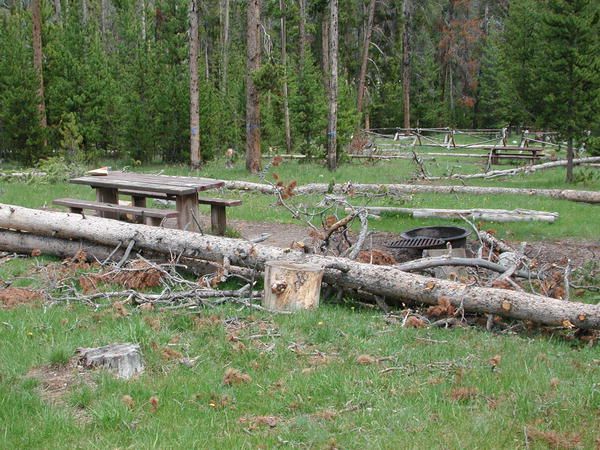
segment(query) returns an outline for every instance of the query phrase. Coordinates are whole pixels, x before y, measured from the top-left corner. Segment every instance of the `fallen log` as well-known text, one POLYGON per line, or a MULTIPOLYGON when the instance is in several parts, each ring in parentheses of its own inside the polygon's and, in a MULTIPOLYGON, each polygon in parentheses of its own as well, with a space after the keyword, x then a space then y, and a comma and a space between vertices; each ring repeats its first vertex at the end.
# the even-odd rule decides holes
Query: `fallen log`
MULTIPOLYGON (((444 266, 464 266, 482 268, 501 273, 506 273, 506 267, 481 258, 472 258, 450 257, 442 256, 440 257, 428 257, 406 262, 401 264, 396 264, 395 267, 406 272, 420 271, 426 269, 444 266)), ((517 277, 526 278, 533 278, 537 276, 537 274, 522 270, 516 270, 513 275, 517 277)))
MULTIPOLYGON (((442 177, 428 177, 429 180, 460 179, 487 179, 505 176, 511 176, 523 173, 532 173, 538 171, 559 167, 563 167, 567 166, 568 162, 567 160, 560 160, 539 164, 529 165, 511 169, 489 171, 484 173, 470 174, 454 174, 450 176, 442 177)), ((573 166, 582 165, 600 162, 600 157, 589 157, 583 158, 573 159, 573 166)))
POLYGON ((383 207, 375 206, 364 207, 369 213, 378 215, 385 214, 395 214, 408 215, 417 218, 434 218, 457 219, 467 218, 473 220, 480 220, 496 222, 524 222, 537 221, 553 223, 558 217, 558 213, 532 210, 517 209, 513 210, 485 209, 440 209, 418 208, 383 207))
POLYGON ((266 261, 277 260, 320 265, 325 270, 323 279, 326 283, 345 289, 363 290, 392 301, 436 305, 441 301, 450 303, 469 312, 494 314, 517 319, 534 321, 541 324, 585 328, 600 328, 600 305, 564 301, 532 294, 507 290, 474 286, 407 273, 390 266, 375 266, 346 259, 305 254, 294 250, 276 248, 239 239, 234 239, 116 221, 108 219, 87 217, 75 214, 37 210, 4 204, 0 204, 0 228, 19 230, 54 237, 92 240, 105 246, 114 247, 120 242, 134 241, 136 249, 201 258, 210 261, 222 261, 224 256, 235 266, 263 269, 266 261))
MULTIPOLYGON (((386 193, 393 195, 430 193, 443 194, 494 195, 517 195, 546 197, 577 202, 592 203, 600 203, 600 191, 589 191, 554 189, 540 189, 493 187, 463 186, 451 186, 399 184, 337 184, 333 186, 322 183, 315 183, 297 187, 294 191, 295 195, 318 194, 325 194, 329 193, 342 195, 350 192, 379 194, 386 193)), ((273 185, 241 181, 225 181, 225 188, 231 190, 252 191, 267 194, 274 194, 276 189, 273 185)))

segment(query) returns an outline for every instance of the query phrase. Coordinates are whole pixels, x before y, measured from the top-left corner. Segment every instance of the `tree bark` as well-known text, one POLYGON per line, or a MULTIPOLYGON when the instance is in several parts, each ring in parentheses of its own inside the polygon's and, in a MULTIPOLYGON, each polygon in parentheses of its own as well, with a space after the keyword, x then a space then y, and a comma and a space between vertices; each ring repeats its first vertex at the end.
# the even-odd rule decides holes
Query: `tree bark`
POLYGON ((88 7, 88 5, 87 0, 82 0, 82 23, 84 27, 87 26, 89 18, 88 7))
POLYGON ((322 63, 323 81, 325 92, 329 93, 330 85, 330 51, 329 47, 330 43, 330 19, 326 12, 327 12, 327 7, 323 15, 321 27, 322 43, 322 52, 321 50, 322 58, 322 63))
POLYGON ((261 167, 260 132, 260 100, 258 90, 253 80, 253 76, 260 68, 261 49, 260 36, 260 0, 249 0, 247 8, 247 56, 246 99, 246 169, 252 173, 258 173, 261 167))
POLYGON ((243 240, 204 235, 178 230, 166 229, 99 218, 84 218, 80 215, 36 210, 15 206, 0 204, 0 228, 21 230, 47 236, 76 239, 87 239, 108 246, 116 246, 119 242, 135 240, 135 248, 164 253, 180 254, 189 257, 198 257, 210 261, 220 261, 226 256, 232 265, 262 269, 266 261, 273 260, 313 264, 324 267, 324 282, 346 289, 362 290, 385 298, 392 301, 436 305, 441 301, 447 301, 467 312, 488 313, 524 320, 531 320, 542 324, 595 329, 600 328, 600 305, 564 301, 526 293, 500 289, 479 287, 407 273, 390 266, 375 266, 339 258, 310 255, 299 252, 256 244, 243 240))
POLYGON ((365 84, 368 62, 369 50, 372 33, 375 9, 376 4, 376 0, 370 0, 368 10, 368 16, 363 46, 361 65, 359 76, 359 80, 357 98, 357 108, 359 115, 362 113, 363 107, 363 102, 365 90, 365 84))
POLYGON ((283 84, 283 97, 284 119, 286 150, 288 154, 292 152, 291 130, 290 123, 290 114, 288 102, 288 93, 287 70, 287 49, 286 14, 286 0, 279 0, 280 7, 281 19, 280 23, 281 25, 281 61, 284 73, 283 84))
POLYGON ((329 88, 329 106, 327 136, 327 163, 329 171, 335 171, 337 167, 337 114, 338 74, 338 0, 330 0, 330 19, 329 42, 330 73, 329 88))
POLYGON ((264 295, 263 306, 269 310, 280 311, 295 311, 305 309, 314 309, 318 307, 323 271, 319 265, 298 264, 276 261, 266 261, 264 275, 264 295))
POLYGON ((139 345, 137 344, 125 343, 127 344, 111 344, 103 347, 95 348, 81 348, 77 349, 77 354, 84 367, 94 368, 98 367, 103 368, 115 373, 120 378, 128 379, 144 371, 144 365, 139 345))
POLYGON ((229 36, 230 32, 229 28, 230 18, 230 0, 223 0, 223 21, 222 50, 222 79, 221 84, 222 92, 227 93, 228 73, 229 42, 229 36))
POLYGON ((300 15, 299 20, 299 62, 300 72, 302 73, 304 68, 305 60, 306 36, 306 0, 299 0, 299 11, 300 15))
MULTIPOLYGON (((565 190, 557 189, 539 189, 492 187, 464 186, 460 185, 452 186, 421 185, 403 184, 336 184, 332 186, 321 183, 314 183, 297 187, 294 191, 295 195, 318 194, 324 194, 330 192, 334 194, 346 194, 350 191, 357 193, 386 193, 390 195, 416 194, 429 193, 444 194, 489 195, 515 195, 548 197, 563 200, 595 204, 600 203, 600 192, 594 191, 565 190)), ((225 181, 225 188, 231 190, 255 191, 267 194, 274 194, 274 186, 264 184, 240 181, 225 181)))
POLYGON ((411 5, 410 0, 403 0, 403 43, 402 66, 403 105, 404 124, 404 128, 409 129, 411 128, 410 121, 410 60, 410 26, 411 22, 410 15, 411 5))
POLYGON ((573 137, 569 137, 567 143, 567 147, 566 180, 567 183, 573 183, 574 179, 573 173, 574 161, 573 137))
POLYGON ((190 0, 189 9, 190 32, 189 37, 189 61, 190 83, 190 151, 191 165, 192 169, 198 169, 201 163, 200 154, 199 117, 199 92, 198 69, 199 36, 198 27, 198 0, 190 0))
POLYGON ((40 128, 44 130, 47 128, 47 124, 45 100, 45 95, 43 71, 43 60, 42 37, 42 25, 40 0, 32 0, 31 6, 32 10, 32 35, 33 57, 33 64, 38 80, 38 102, 39 124, 40 128))
POLYGON ((369 206, 364 208, 370 213, 375 214, 384 214, 388 213, 409 215, 415 218, 433 218, 460 219, 464 217, 473 220, 480 220, 498 222, 523 222, 538 221, 552 223, 558 218, 558 213, 552 212, 526 210, 518 209, 510 211, 508 210, 486 209, 440 209, 418 208, 383 207, 375 206, 369 206))
POLYGON ((62 19, 62 9, 61 0, 54 0, 55 16, 55 20, 57 23, 61 23, 62 19))

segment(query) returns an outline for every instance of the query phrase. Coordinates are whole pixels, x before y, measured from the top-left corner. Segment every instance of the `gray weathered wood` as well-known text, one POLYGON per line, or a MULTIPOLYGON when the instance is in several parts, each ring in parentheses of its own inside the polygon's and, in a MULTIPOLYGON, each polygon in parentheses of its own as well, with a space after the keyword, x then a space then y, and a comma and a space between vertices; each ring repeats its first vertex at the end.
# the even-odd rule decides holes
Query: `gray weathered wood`
POLYGON ((111 344, 103 347, 95 348, 81 348, 77 349, 77 354, 80 361, 85 367, 92 368, 104 368, 114 373, 120 378, 128 379, 140 373, 144 370, 144 365, 139 345, 128 343, 123 344, 111 344))

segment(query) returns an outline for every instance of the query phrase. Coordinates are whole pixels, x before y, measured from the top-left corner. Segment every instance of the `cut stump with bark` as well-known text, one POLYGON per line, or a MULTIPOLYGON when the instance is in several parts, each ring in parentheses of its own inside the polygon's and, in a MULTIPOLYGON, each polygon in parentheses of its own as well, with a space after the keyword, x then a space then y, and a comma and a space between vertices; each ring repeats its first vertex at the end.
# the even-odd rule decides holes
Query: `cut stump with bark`
POLYGON ((83 366, 89 368, 94 368, 98 367, 106 369, 114 373, 120 378, 128 379, 140 373, 144 370, 144 365, 139 345, 128 343, 122 344, 111 344, 103 347, 95 348, 79 348, 76 353, 83 366))
POLYGON ((303 264, 280 261, 268 261, 265 265, 265 273, 264 277, 265 283, 263 306, 269 310, 282 311, 295 311, 305 309, 314 309, 318 307, 320 291, 324 270, 321 266, 310 264, 303 264))

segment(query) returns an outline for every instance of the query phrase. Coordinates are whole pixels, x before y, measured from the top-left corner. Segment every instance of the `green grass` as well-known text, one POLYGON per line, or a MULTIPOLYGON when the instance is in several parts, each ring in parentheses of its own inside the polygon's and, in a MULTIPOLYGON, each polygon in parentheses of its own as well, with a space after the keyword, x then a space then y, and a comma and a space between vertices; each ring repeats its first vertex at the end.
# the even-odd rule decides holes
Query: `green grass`
MULTIPOLYGON (((496 335, 475 329, 406 329, 385 322, 372 311, 325 304, 319 310, 284 317, 230 307, 198 312, 194 321, 187 311, 138 313, 118 318, 109 311, 96 313, 81 305, 46 309, 25 307, 0 312, 0 448, 265 448, 297 446, 322 449, 334 444, 341 448, 525 448, 524 427, 568 435, 576 432, 585 448, 592 448, 599 432, 597 416, 600 411, 600 369, 597 349, 579 346, 553 337, 496 335), (49 363, 47 346, 73 351, 80 346, 97 346, 120 341, 140 342, 147 366, 145 373, 135 380, 122 381, 100 373, 93 376, 94 387, 74 383, 59 403, 48 403, 40 398, 40 384, 27 378, 28 369, 49 363), (169 347, 198 360, 193 369, 161 358, 161 351, 175 335, 179 344, 169 347), (252 382, 231 386, 223 385, 223 374, 229 366, 251 375, 252 382), (235 333, 245 349, 236 348, 222 320, 235 317, 246 326, 235 333), (276 416, 277 426, 251 425, 255 416, 276 416), (360 365, 355 360, 362 353, 385 359, 378 364, 360 365), (276 337, 250 338, 268 327, 276 337), (490 358, 501 355, 499 367, 493 371, 490 358), (151 397, 158 397, 158 408, 154 413, 149 402, 151 397), (123 403, 123 395, 131 396, 135 405, 123 403), (149 324, 158 318, 159 331, 149 324), (382 374, 388 366, 396 369, 382 374)), ((546 448, 542 441, 533 441, 530 448, 546 448)))

